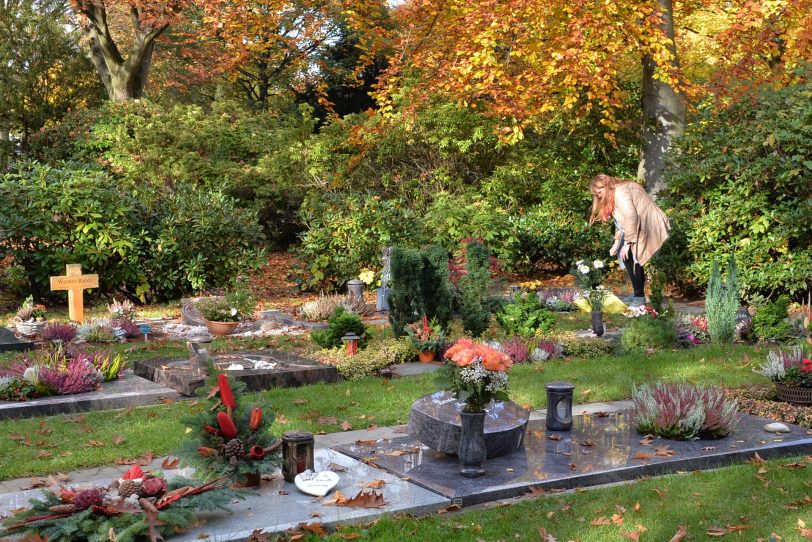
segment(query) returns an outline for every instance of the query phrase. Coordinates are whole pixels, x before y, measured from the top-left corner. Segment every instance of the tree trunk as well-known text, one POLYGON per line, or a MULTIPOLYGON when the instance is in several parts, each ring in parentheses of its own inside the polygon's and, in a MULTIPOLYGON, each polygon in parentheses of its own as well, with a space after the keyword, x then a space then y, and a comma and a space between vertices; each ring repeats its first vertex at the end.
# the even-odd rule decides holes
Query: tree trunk
POLYGON ((74 8, 87 19, 82 28, 88 39, 90 56, 102 80, 111 101, 124 101, 142 97, 151 63, 155 39, 167 28, 166 24, 154 27, 146 25, 140 22, 138 11, 135 7, 131 7, 130 12, 134 33, 134 41, 129 57, 125 59, 121 54, 109 31, 106 9, 103 2, 96 0, 84 0, 74 2, 74 8))
MULTIPOLYGON (((668 84, 654 78, 656 64, 650 56, 644 55, 642 62, 643 68, 642 91, 642 131, 643 145, 638 170, 638 179, 644 181, 648 192, 655 195, 667 187, 667 182, 663 175, 666 156, 675 139, 682 135, 685 122, 685 105, 682 97, 668 84)), ((672 65, 679 66, 674 35, 673 10, 672 0, 658 0, 663 19, 662 28, 669 40, 673 58, 672 65)))

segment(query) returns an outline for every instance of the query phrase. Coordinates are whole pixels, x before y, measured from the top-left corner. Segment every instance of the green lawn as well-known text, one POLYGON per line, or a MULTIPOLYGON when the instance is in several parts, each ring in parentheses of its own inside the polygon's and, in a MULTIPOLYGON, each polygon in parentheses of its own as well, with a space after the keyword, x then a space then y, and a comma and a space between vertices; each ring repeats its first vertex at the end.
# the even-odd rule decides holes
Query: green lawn
MULTIPOLYGON (((684 541, 709 540, 730 540, 799 542, 812 539, 812 531, 801 533, 801 524, 812 530, 812 506, 808 468, 812 468, 812 456, 769 461, 763 464, 745 464, 708 471, 699 471, 640 480, 633 483, 556 495, 549 494, 537 499, 508 500, 461 512, 416 519, 406 517, 386 518, 367 526, 342 528, 327 541, 349 540, 382 541, 406 539, 427 542, 522 540, 597 542, 634 540, 658 542, 670 541, 682 525, 688 530, 684 541), (552 538, 545 538, 539 535, 542 527, 552 538), (770 538, 773 533, 782 538, 770 538)), ((311 535, 304 540, 322 540, 311 535)))
MULTIPOLYGON (((22 435, 23 439, 0 438, 0 479, 46 474, 111 463, 117 459, 136 457, 146 453, 166 454, 179 447, 185 428, 178 420, 191 409, 203 407, 189 401, 122 411, 86 413, 77 422, 75 417, 56 416, 39 419, 0 422, 0 435, 22 435), (115 436, 124 437, 118 445, 113 442, 115 436)), ((511 376, 512 396, 516 402, 536 408, 545 407, 544 384, 556 380, 566 380, 576 384, 576 400, 581 403, 629 398, 631 383, 662 379, 678 379, 729 386, 763 383, 763 378, 751 372, 753 362, 761 357, 757 348, 746 346, 724 347, 706 346, 689 350, 667 351, 649 355, 598 358, 590 360, 556 360, 540 364, 516 365, 511 376)), ((415 399, 436 389, 432 376, 389 380, 373 378, 335 384, 320 384, 290 389, 277 389, 252 395, 247 399, 269 401, 279 418, 272 429, 278 432, 293 429, 330 432, 341 431, 339 425, 346 420, 356 429, 372 424, 381 426, 406 423, 410 406, 415 399), (337 424, 319 422, 321 416, 335 416, 337 424)), ((176 346, 163 346, 151 351, 152 345, 141 343, 129 356, 154 356, 183 351, 176 346)), ((228 350, 227 341, 218 346, 228 350)))

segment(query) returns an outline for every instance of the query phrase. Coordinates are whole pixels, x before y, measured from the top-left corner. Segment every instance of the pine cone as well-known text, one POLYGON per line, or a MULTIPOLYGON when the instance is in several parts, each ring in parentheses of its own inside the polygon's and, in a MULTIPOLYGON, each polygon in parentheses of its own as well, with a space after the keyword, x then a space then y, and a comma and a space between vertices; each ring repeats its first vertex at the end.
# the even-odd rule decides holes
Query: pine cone
POLYGON ((244 452, 243 442, 239 439, 234 438, 228 441, 225 446, 224 452, 225 458, 241 458, 244 452))
POLYGON ((49 511, 58 514, 69 514, 75 512, 77 509, 76 505, 72 504, 59 504, 61 505, 56 505, 49 507, 49 511))
POLYGON ((125 499, 134 494, 138 493, 140 488, 138 483, 133 480, 128 479, 121 481, 119 487, 118 492, 121 497, 125 499))

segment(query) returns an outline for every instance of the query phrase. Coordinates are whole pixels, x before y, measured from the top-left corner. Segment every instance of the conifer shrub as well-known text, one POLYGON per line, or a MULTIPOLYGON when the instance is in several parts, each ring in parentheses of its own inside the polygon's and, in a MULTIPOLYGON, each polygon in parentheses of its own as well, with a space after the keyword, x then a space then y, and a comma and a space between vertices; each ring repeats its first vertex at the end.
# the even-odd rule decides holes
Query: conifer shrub
POLYGON ((670 439, 681 440, 692 440, 702 438, 721 438, 731 433, 738 422, 738 408, 735 401, 727 399, 721 389, 683 383, 659 383, 652 385, 633 386, 632 393, 633 397, 632 420, 640 434, 650 434, 670 439))
POLYGON ((708 332, 713 343, 732 343, 736 335, 736 315, 740 306, 737 272, 735 258, 731 257, 728 264, 728 272, 725 283, 722 282, 718 261, 714 260, 706 293, 705 308, 708 321, 708 332))
POLYGON ((752 321, 752 329, 758 341, 781 340, 788 338, 792 332, 792 327, 788 320, 788 310, 789 298, 781 295, 778 299, 768 302, 762 306, 757 308, 752 321))
POLYGON ((491 315, 490 301, 493 284, 490 268, 490 252, 483 244, 476 242, 469 242, 467 248, 466 274, 459 279, 459 293, 460 313, 462 318, 464 330, 475 337, 479 337, 489 327, 491 315))
POLYGON ((348 333, 354 333, 360 337, 358 344, 359 348, 365 348, 369 340, 369 333, 367 327, 358 315, 348 312, 341 306, 337 306, 334 310, 333 314, 328 320, 328 329, 321 331, 314 331, 311 336, 314 342, 323 348, 332 348, 341 346, 342 342, 341 338, 348 333))
POLYGON ((423 268, 420 283, 426 314, 429 320, 436 320, 445 331, 448 327, 452 316, 453 290, 448 278, 449 273, 448 254, 444 248, 438 245, 431 245, 420 251, 423 262, 423 268))
POLYGON ((417 249, 395 246, 392 251, 390 263, 391 267, 391 291, 389 297, 390 312, 388 317, 395 337, 404 336, 406 326, 420 318, 422 314, 427 314, 421 287, 421 278, 423 271, 423 258, 417 249))

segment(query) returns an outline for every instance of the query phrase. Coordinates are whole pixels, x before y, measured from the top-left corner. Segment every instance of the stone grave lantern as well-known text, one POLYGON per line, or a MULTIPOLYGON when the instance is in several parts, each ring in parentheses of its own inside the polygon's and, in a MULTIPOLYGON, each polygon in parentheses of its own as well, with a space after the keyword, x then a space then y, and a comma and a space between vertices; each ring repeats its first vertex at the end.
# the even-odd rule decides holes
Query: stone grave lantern
POLYGON ((547 395, 546 426, 548 430, 555 431, 569 431, 572 427, 572 405, 574 385, 564 382, 553 382, 545 386, 547 395))
POLYGON ((284 479, 288 482, 294 482, 296 475, 308 470, 314 470, 314 438, 312 433, 304 431, 290 431, 284 433, 282 437, 282 453, 283 463, 282 470, 284 479))
POLYGON ((360 338, 357 334, 350 332, 341 337, 342 342, 345 344, 345 351, 347 357, 353 356, 357 354, 358 348, 358 342, 360 338))

